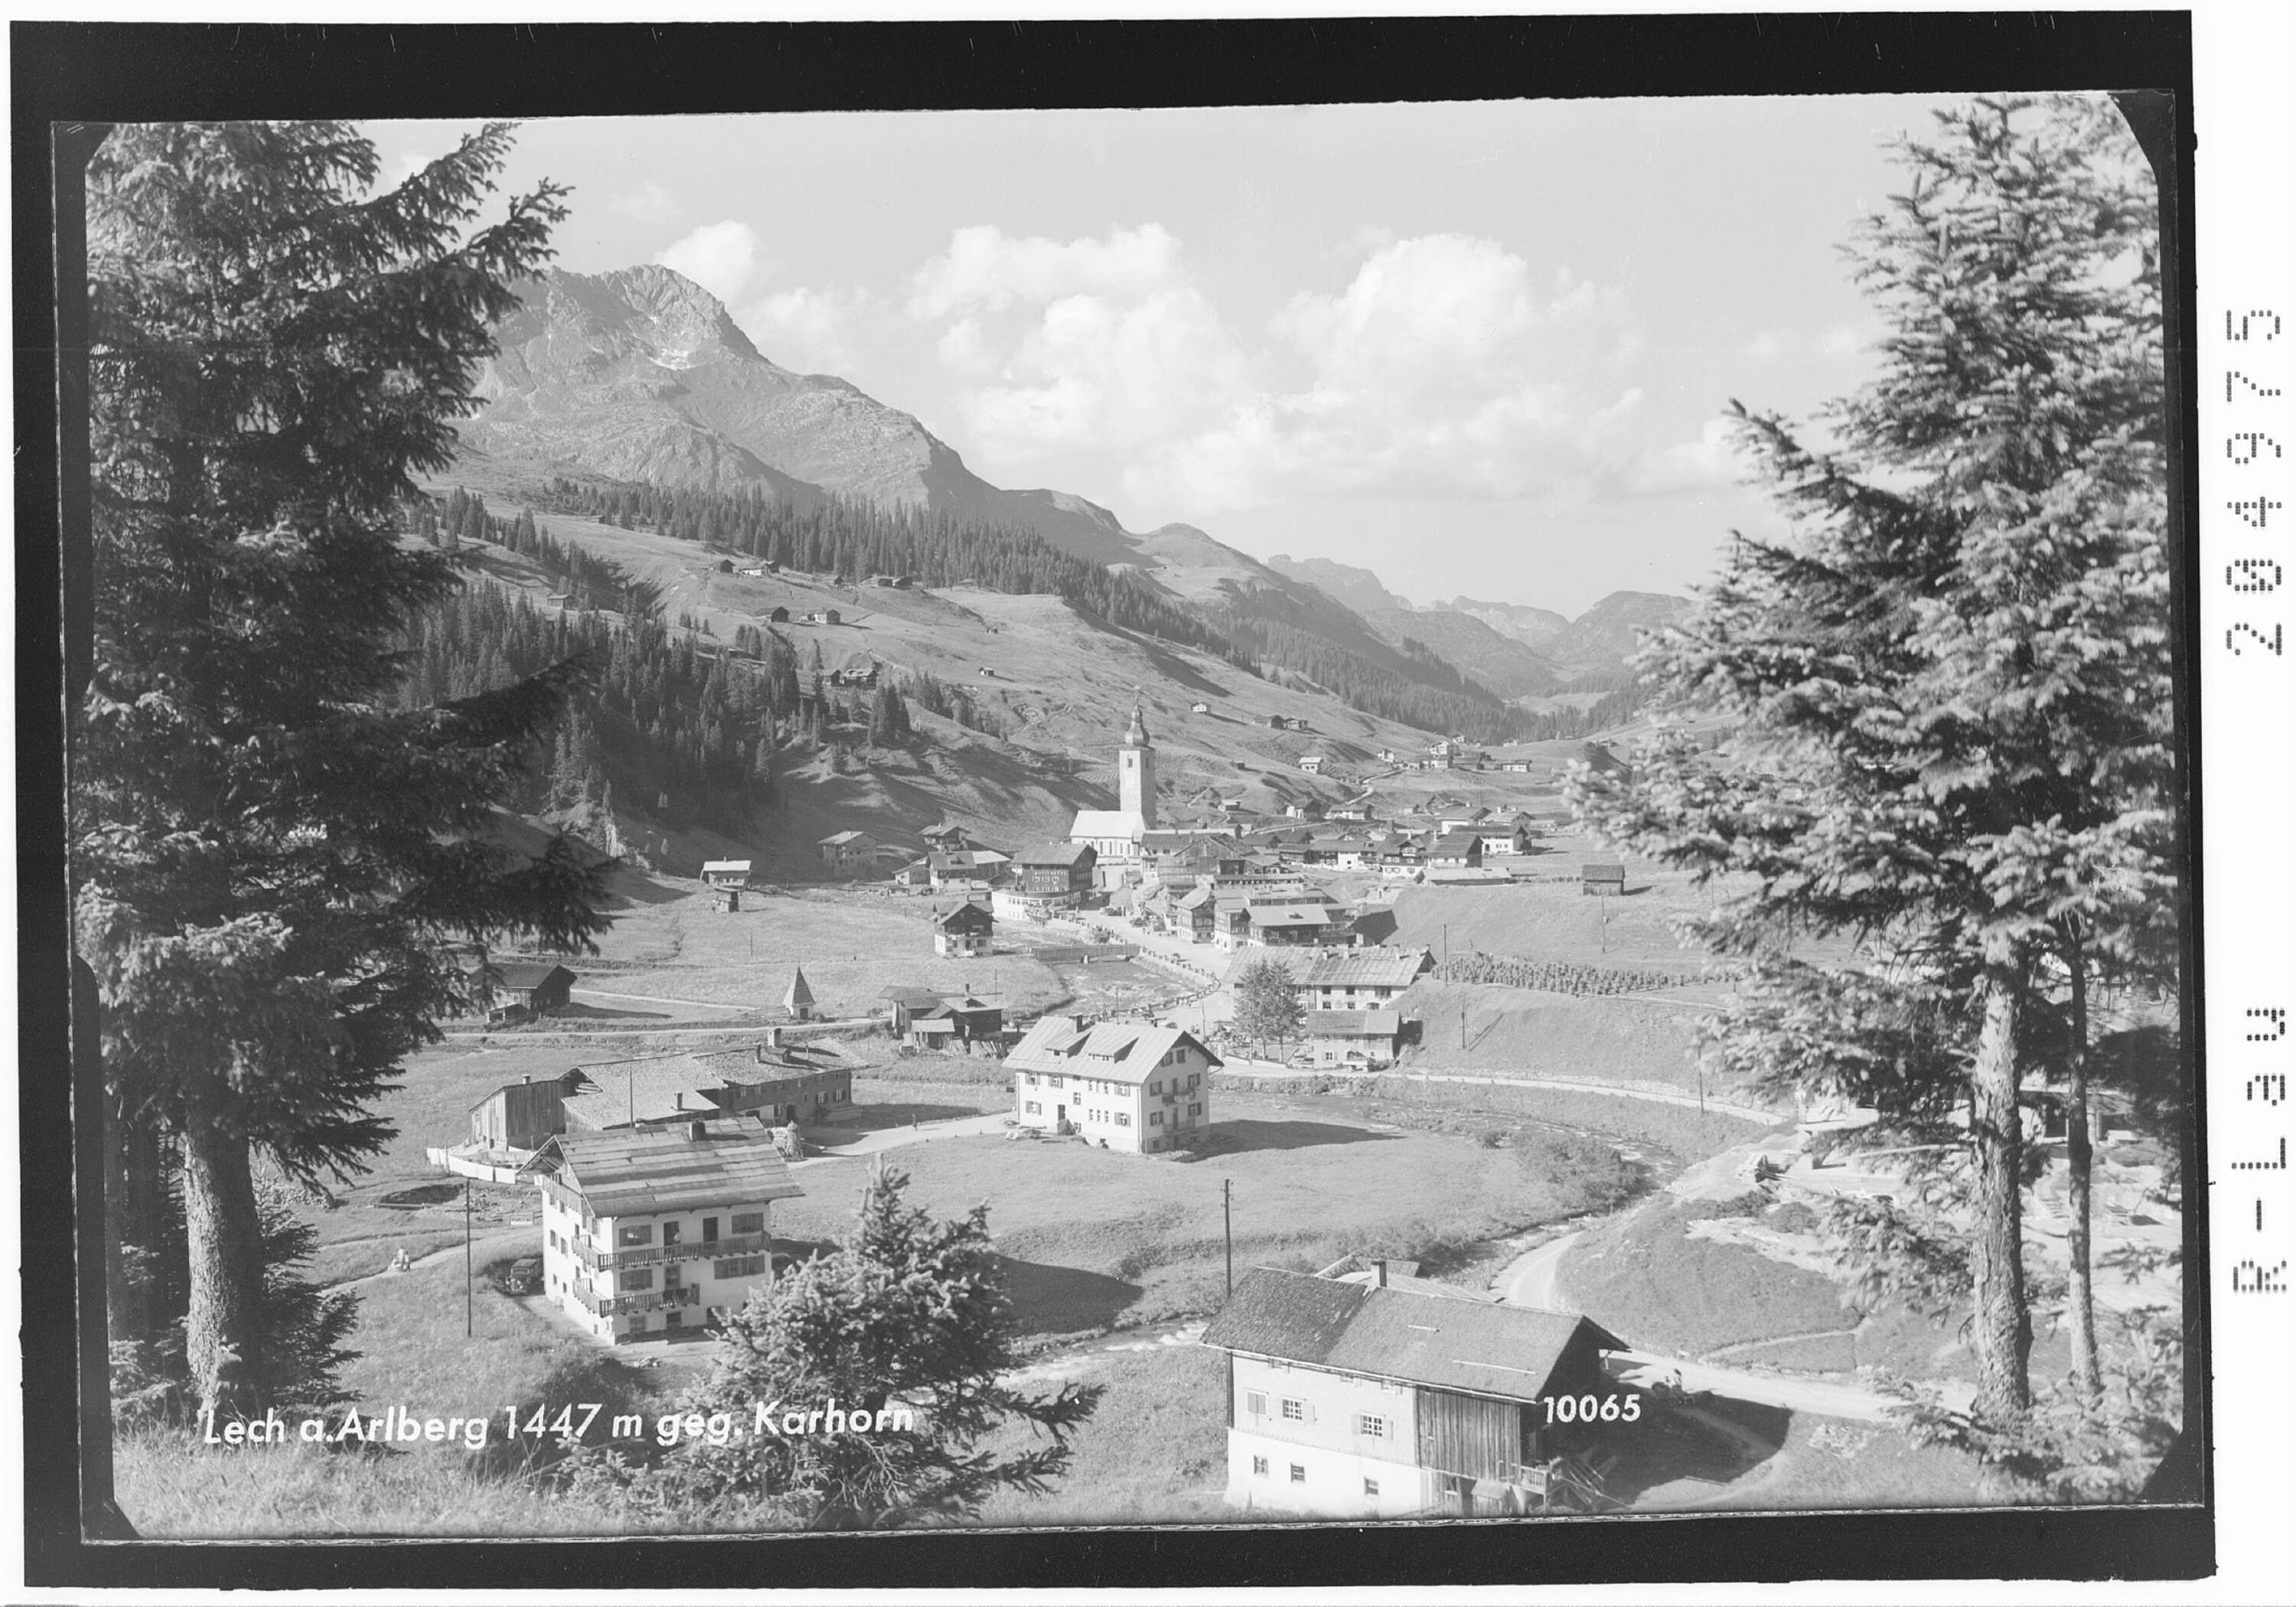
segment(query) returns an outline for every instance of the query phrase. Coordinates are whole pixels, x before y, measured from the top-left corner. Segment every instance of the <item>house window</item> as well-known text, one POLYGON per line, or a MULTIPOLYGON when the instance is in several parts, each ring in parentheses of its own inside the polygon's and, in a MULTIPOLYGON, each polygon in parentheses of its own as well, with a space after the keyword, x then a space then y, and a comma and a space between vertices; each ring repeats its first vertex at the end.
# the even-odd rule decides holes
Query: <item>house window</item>
POLYGON ((1150 1125, 1156 1126, 1163 1125, 1163 1115, 1161 1111, 1151 1112, 1149 1118, 1150 1125))
POLYGON ((1025 1113, 1031 1114, 1041 1114, 1041 1107, 1038 1102, 1031 1101, 1025 1103, 1025 1113))
POLYGON ((619 1227, 617 1232, 617 1245, 623 1247, 642 1246, 652 1243, 654 1227, 650 1224, 636 1226, 627 1226, 619 1227))
POLYGON ((1047 1083, 1050 1087, 1056 1089, 1065 1088, 1065 1081, 1062 1076, 1054 1075, 1047 1077, 1047 1083))
POLYGON ((1131 1113, 1125 1111, 1115 1112, 1114 1119, 1115 1124, 1119 1127, 1128 1127, 1132 1125, 1132 1119, 1131 1113))
POLYGON ((719 1236, 719 1219, 713 1218, 704 1218, 701 1224, 701 1239, 704 1243, 715 1242, 719 1236))
POLYGON ((1151 1083, 1148 1091, 1151 1095, 1160 1095, 1162 1092, 1162 1083, 1160 1079, 1151 1083))
POLYGON ((766 1270, 766 1258, 761 1255, 718 1260, 713 1263, 713 1275, 721 1280, 758 1275, 766 1270))
POLYGON ((1376 1498, 1380 1493, 1380 1488, 1376 1480, 1365 1479, 1364 1482, 1364 1493, 1366 1497, 1376 1498))
POLYGON ((617 1290, 627 1291, 651 1289, 653 1285, 653 1270, 650 1268, 639 1269, 623 1269, 617 1274, 617 1290))
POLYGON ((1189 1116, 1193 1117, 1201 1115, 1202 1111, 1202 1106, 1200 1102, 1191 1103, 1189 1107, 1189 1116))
POLYGON ((1285 1398, 1281 1401, 1281 1418, 1289 1421, 1305 1421, 1304 1403, 1298 1399, 1285 1398))
POLYGON ((1027 1073, 1026 1078, 1027 1086, 1032 1087, 1040 1086, 1039 1076, 1034 1073, 1027 1073))
POLYGON ((1269 1471, 1268 1458, 1261 1455, 1254 1455, 1251 1460, 1252 1464, 1251 1470, 1254 1476, 1267 1477, 1269 1471))
POLYGON ((735 1235, 762 1233, 765 1227, 765 1213, 761 1212, 736 1213, 732 1218, 732 1230, 735 1235))
POLYGON ((1266 1398, 1263 1392, 1254 1391, 1248 1391, 1245 1396, 1245 1408, 1248 1414, 1255 1416, 1266 1415, 1266 1398))
POLYGON ((1189 1089, 1193 1090, 1199 1086, 1201 1079, 1200 1074, 1191 1074, 1188 1078, 1187 1085, 1189 1089))
POLYGON ((1388 1430, 1384 1417, 1376 1414, 1362 1414, 1357 1416, 1357 1432, 1361 1435, 1373 1438, 1385 1438, 1388 1430))
POLYGON ((1291 1464, 1289 1467, 1290 1482, 1296 1484, 1306 1482, 1306 1472, 1303 1464, 1291 1464))

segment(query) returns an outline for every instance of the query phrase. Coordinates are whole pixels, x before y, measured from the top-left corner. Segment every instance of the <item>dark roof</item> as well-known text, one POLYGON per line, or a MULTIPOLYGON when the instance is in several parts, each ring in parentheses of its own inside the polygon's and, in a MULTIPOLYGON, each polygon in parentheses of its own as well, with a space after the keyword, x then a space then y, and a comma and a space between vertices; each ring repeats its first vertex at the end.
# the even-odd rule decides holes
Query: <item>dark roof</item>
POLYGON ((593 1212, 604 1217, 665 1212, 719 1204, 741 1204, 801 1196, 804 1191, 791 1180, 785 1161, 761 1124, 740 1123, 706 1127, 703 1138, 695 1141, 685 1129, 557 1136, 548 1147, 560 1157, 559 1181, 583 1198, 593 1212))
POLYGON ((1070 866, 1089 854, 1096 858, 1096 851, 1088 844, 1068 842, 1046 844, 1025 850, 1018 857, 1018 862, 1027 867, 1070 866))
POLYGON ((1430 851, 1437 854, 1464 853, 1472 848, 1479 848, 1481 835, 1478 831, 1463 829, 1446 832, 1433 844, 1430 851))
POLYGON ((910 1007, 927 1006, 955 996, 955 990, 938 990, 906 985, 893 985, 882 989, 878 997, 910 1007))
POLYGON ((503 986, 512 989, 525 990, 541 987, 554 975, 562 972, 570 983, 576 975, 562 965, 549 962, 512 962, 500 964, 496 969, 503 986))
POLYGON ((1262 1267, 1250 1271, 1201 1337, 1206 1345, 1346 1372, 1516 1400, 1537 1400, 1570 1343, 1584 1332, 1603 1349, 1625 1349, 1624 1342, 1584 1317, 1531 1308, 1458 1300, 1262 1267))
POLYGON ((1584 880, 1611 880, 1624 881, 1625 870, 1622 864, 1589 862, 1583 865, 1584 880))
POLYGON ((976 928, 984 924, 993 925, 993 915, 990 910, 978 904, 965 902, 945 913, 936 914, 935 924, 945 930, 960 930, 976 928))
POLYGON ((1425 948, 1394 949, 1374 948, 1332 951, 1316 956, 1312 963, 1295 972, 1295 987, 1408 986, 1428 966, 1430 955, 1425 948))

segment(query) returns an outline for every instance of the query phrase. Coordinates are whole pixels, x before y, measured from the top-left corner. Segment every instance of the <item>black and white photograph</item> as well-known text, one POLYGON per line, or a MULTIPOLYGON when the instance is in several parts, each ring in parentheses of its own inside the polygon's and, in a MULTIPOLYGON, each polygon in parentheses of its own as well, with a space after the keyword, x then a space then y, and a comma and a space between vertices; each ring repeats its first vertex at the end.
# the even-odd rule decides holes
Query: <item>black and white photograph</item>
POLYGON ((1046 1533, 1620 1536, 1634 1520, 2152 1511, 2205 1502, 2193 799, 2177 153, 2191 116, 2167 82, 1990 87, 1980 61, 1960 88, 1727 93, 1229 96, 1219 103, 969 104, 960 66, 942 105, 788 109, 762 75, 751 108, 527 114, 516 94, 406 115, 168 117, 58 133, 57 302, 84 338, 58 471, 86 561, 65 602, 64 793, 84 1326, 106 1486, 81 1514, 90 1544, 1046 1533))

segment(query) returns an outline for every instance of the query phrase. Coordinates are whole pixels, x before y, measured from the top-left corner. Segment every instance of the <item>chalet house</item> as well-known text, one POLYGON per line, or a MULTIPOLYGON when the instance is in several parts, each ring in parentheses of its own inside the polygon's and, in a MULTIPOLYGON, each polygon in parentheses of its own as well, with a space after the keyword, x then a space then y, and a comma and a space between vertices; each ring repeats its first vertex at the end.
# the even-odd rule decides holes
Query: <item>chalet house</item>
POLYGON ((1003 1008, 986 1004, 969 995, 959 999, 939 1002, 929 1009, 911 1014, 907 1027, 907 1042, 917 1047, 941 1049, 969 1049, 975 1043, 996 1044, 1001 1037, 1004 1028, 1003 1008))
POLYGON ((906 888, 924 888, 931 885, 931 869, 926 860, 920 859, 905 864, 894 872, 890 879, 895 885, 906 888))
POLYGON ((523 1020, 566 1007, 570 1002, 570 987, 578 977, 565 966, 546 961, 506 963, 493 967, 495 979, 490 1020, 523 1020))
POLYGON ((1233 903, 1217 902, 1214 909, 1210 941, 1223 951, 1232 952, 1250 945, 1252 929, 1249 908, 1239 899, 1233 903))
POLYGON ((1270 903, 1254 899, 1248 906, 1248 941, 1254 947, 1310 947, 1345 939, 1334 928, 1345 925, 1342 920, 1335 919, 1336 912, 1318 901, 1286 901, 1270 903))
POLYGON ((1191 705, 1191 712, 1196 714, 1206 714, 1210 712, 1210 705, 1204 702, 1199 701, 1191 705))
POLYGON ((1210 884, 1201 884, 1176 899, 1173 906, 1172 930, 1197 942, 1208 942, 1212 938, 1217 908, 1215 890, 1210 884))
POLYGON ((1390 1008, 1312 1010, 1305 1013, 1300 1033, 1315 1065, 1346 1070, 1380 1070, 1395 1064, 1404 1029, 1399 1012, 1390 1008))
POLYGON ((1098 854, 1090 844, 1070 842, 1047 843, 1024 851, 1016 857, 1021 891, 1029 898, 1068 899, 1091 890, 1098 854))
POLYGON ((1371 795, 1366 795, 1332 806, 1326 812, 1327 819, 1357 823, 1369 822, 1375 817, 1371 795))
POLYGON ((1523 853, 1527 846, 1526 835, 1521 826, 1511 821, 1488 821, 1474 828, 1480 839, 1481 853, 1485 857, 1517 856, 1523 853))
POLYGON ((564 1101, 582 1085, 583 1074, 578 1070, 537 1081, 530 1078, 498 1088, 469 1109, 470 1144, 480 1150, 491 1152, 537 1151, 549 1138, 566 1130, 564 1101))
POLYGON ((711 1123, 698 1119, 664 1129, 554 1136, 531 1163, 541 1192, 545 1291, 579 1327, 614 1344, 675 1332, 742 1307, 752 1290, 771 1283, 770 1209, 773 1201, 801 1196, 769 1134, 757 1122, 711 1123))
POLYGON ((873 838, 859 831, 845 831, 820 840, 817 844, 824 865, 832 870, 840 872, 873 868, 879 845, 873 838))
POLYGON ((1366 867, 1370 862, 1371 848, 1368 840, 1361 837, 1340 837, 1328 844, 1333 865, 1341 870, 1359 870, 1366 867))
POLYGON ((1602 1425, 1548 1423, 1549 1398, 1618 1393, 1603 1367, 1603 1352, 1625 1348, 1618 1338, 1583 1317, 1385 1286, 1383 1268, 1365 1283, 1262 1267, 1248 1272, 1201 1339, 1229 1354, 1227 1502, 1239 1509, 1342 1518, 1398 1517, 1431 1513, 1470 1516, 1597 1508, 1606 1503, 1590 1462, 1599 1460, 1602 1425))
POLYGON ((1381 762, 1393 764, 1399 761, 1401 756, 1395 750, 1389 748, 1382 748, 1377 750, 1375 757, 1381 762))
POLYGON ((1301 755, 1297 762, 1298 768, 1309 775, 1321 775, 1328 757, 1319 752, 1311 752, 1301 755))
POLYGON ((893 985, 882 989, 878 996, 890 1005, 890 1029, 896 1037, 905 1036, 912 1016, 932 1009, 944 1000, 955 996, 946 990, 936 990, 905 985, 893 985))
POLYGON ((849 688, 874 688, 881 679, 881 666, 873 660, 865 665, 842 666, 830 673, 827 683, 833 687, 849 688))
POLYGON ((746 886, 751 874, 752 862, 747 859, 707 861, 702 866, 701 881, 710 888, 737 891, 746 886))
POLYGON ((944 823, 922 832, 921 835, 931 849, 943 852, 956 852, 970 849, 978 846, 962 826, 949 823, 944 823))
POLYGON ((1401 949, 1370 947, 1324 954, 1295 964, 1293 987, 1300 1004, 1304 1011, 1351 1011, 1389 1006, 1433 964, 1431 952, 1423 947, 1401 949))
POLYGON ((808 611, 804 617, 804 622, 816 625, 836 626, 841 624, 841 616, 839 610, 832 608, 824 608, 808 611))
POLYGON ((1589 863, 1582 866, 1582 895, 1610 896, 1622 895, 1625 890, 1626 877, 1623 863, 1589 863))
POLYGON ((971 958, 990 954, 993 945, 994 918, 989 907, 966 900, 933 917, 932 922, 935 954, 947 957, 971 958))
POLYGON ((1424 865, 1431 870, 1455 869, 1479 867, 1481 862, 1481 840, 1478 834, 1470 831, 1446 832, 1427 849, 1424 865))
POLYGON ((1439 828, 1443 832, 1447 832, 1480 827, 1492 817, 1492 810, 1484 807, 1472 807, 1464 810, 1444 812, 1438 818, 1439 828))
POLYGON ((1072 1131, 1107 1148, 1129 1152, 1155 1152, 1187 1147, 1210 1126, 1208 1074, 1223 1062, 1192 1035, 1176 1028, 1136 1021, 1092 1022, 1083 1016, 1048 1015, 1037 1021, 1004 1057, 1013 1076, 1015 1121, 1021 1126, 1052 1132, 1072 1131))

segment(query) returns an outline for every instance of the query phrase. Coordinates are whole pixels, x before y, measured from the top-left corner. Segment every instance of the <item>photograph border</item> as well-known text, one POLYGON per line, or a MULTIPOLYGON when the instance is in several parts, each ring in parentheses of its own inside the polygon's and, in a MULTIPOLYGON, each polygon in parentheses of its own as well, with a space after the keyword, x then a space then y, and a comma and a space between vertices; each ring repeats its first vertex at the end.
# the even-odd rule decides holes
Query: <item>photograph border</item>
POLYGON ((2214 1502, 2209 1471, 2206 1088, 2198 1006, 2202 984, 2197 503, 2192 18, 2183 12, 1051 22, 273 26, 21 23, 12 26, 16 307, 20 1088, 28 1581, 59 1586, 662 1587, 668 1564, 684 1586, 1348 1586, 1956 1578, 2191 1578, 2214 1567, 2214 1502), (58 287, 85 281, 70 225, 80 168, 106 123, 252 117, 541 117, 824 111, 1137 107, 1610 96, 1849 94, 2054 89, 2156 91, 2167 139, 2151 141, 2162 189, 2172 578, 2185 915, 2181 1010, 2194 1091, 2185 1164, 2186 1430, 2155 1480, 2162 1505, 1292 1523, 697 1537, 135 1541, 106 1539, 111 1482, 103 1334, 101 1124, 72 1122, 101 1094, 92 976, 70 959, 64 859, 62 709, 86 675, 92 613, 86 521, 85 315, 58 287))

